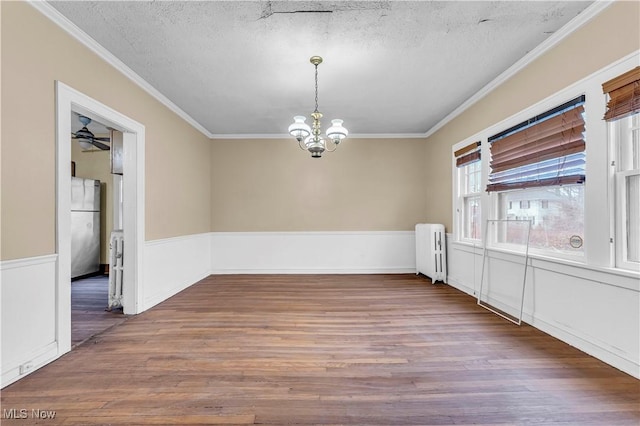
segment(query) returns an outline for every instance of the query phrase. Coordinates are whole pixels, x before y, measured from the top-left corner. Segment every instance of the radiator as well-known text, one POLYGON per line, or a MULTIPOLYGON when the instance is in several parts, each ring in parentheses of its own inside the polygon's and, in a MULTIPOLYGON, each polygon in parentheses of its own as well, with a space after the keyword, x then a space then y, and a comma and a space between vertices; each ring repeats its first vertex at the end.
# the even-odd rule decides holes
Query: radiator
POLYGON ((429 277, 434 282, 439 281, 446 282, 446 254, 445 229, 443 224, 417 224, 415 228, 416 252, 416 275, 421 273, 429 277))
POLYGON ((115 230, 111 232, 110 241, 109 274, 109 286, 108 305, 107 310, 122 307, 123 281, 123 234, 122 230, 115 230))

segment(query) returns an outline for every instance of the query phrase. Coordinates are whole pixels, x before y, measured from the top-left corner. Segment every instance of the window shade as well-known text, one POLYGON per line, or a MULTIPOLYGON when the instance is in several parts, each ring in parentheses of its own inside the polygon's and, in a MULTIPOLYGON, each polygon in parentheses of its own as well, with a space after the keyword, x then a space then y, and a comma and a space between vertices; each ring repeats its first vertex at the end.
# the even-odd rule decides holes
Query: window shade
POLYGON ((456 159, 456 166, 461 167, 472 163, 481 160, 481 155, 480 150, 481 142, 479 141, 468 145, 454 152, 454 156, 456 159))
POLYGON ((640 112, 640 66, 635 68, 607 82, 602 85, 604 93, 609 95, 609 100, 604 118, 607 122, 622 118, 635 113, 640 112))
POLYGON ((487 188, 488 192, 525 188, 580 183, 585 182, 585 143, 583 135, 585 129, 584 114, 584 95, 557 107, 489 138, 491 158, 490 163, 491 171, 487 188))

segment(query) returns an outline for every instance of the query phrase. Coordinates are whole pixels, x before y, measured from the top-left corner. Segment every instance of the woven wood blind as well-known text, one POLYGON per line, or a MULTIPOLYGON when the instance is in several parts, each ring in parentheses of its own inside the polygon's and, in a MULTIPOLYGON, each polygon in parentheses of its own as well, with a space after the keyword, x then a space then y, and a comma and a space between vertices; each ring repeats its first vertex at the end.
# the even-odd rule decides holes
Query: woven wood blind
POLYGON ((605 121, 611 121, 622 118, 635 113, 640 112, 640 66, 635 68, 615 78, 606 82, 602 85, 604 93, 609 95, 609 100, 607 104, 607 110, 604 117, 605 121))
POLYGON ((502 191, 510 189, 549 186, 584 182, 584 159, 585 143, 583 134, 585 130, 583 96, 563 105, 561 110, 556 112, 557 108, 521 124, 521 129, 509 132, 504 136, 495 136, 489 139, 492 143, 490 148, 491 156, 490 164, 491 170, 487 191, 502 191))
POLYGON ((472 163, 481 160, 481 155, 480 150, 481 142, 479 141, 468 145, 454 152, 454 156, 456 159, 456 166, 461 167, 472 163))

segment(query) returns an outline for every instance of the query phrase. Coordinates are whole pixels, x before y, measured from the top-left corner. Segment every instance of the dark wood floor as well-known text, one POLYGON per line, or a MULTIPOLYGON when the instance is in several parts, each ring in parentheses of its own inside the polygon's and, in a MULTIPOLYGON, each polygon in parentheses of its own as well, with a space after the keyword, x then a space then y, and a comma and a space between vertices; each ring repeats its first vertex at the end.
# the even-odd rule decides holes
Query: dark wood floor
MULTIPOLYGON (((1 391, 2 408, 56 410, 56 418, 41 424, 284 424, 419 425, 488 424, 638 425, 640 421, 640 381, 635 379, 527 325, 516 326, 477 306, 472 298, 445 285, 434 285, 415 275, 326 275, 254 276, 211 276, 167 301, 104 332, 57 361, 1 391)), ((27 424, 23 421, 5 421, 1 424, 27 424)))
POLYGON ((104 309, 108 306, 108 275, 101 275, 72 281, 71 286, 71 300, 72 310, 71 314, 72 322, 72 347, 74 347, 95 335, 106 330, 115 325, 119 324, 125 320, 124 316, 121 309, 108 312, 104 309))

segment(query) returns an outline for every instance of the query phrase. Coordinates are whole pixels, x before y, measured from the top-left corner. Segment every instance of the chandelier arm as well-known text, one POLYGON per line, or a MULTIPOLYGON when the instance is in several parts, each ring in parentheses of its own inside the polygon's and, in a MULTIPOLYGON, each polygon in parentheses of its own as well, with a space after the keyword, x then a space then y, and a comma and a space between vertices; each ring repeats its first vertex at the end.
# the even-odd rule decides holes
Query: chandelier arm
POLYGON ((301 150, 306 151, 307 151, 307 148, 303 146, 303 140, 299 140, 301 141, 298 141, 299 147, 301 150))
POLYGON ((338 146, 338 144, 336 144, 332 141, 334 147, 333 149, 329 149, 328 146, 328 144, 325 144, 325 148, 326 152, 333 152, 337 150, 338 146))

